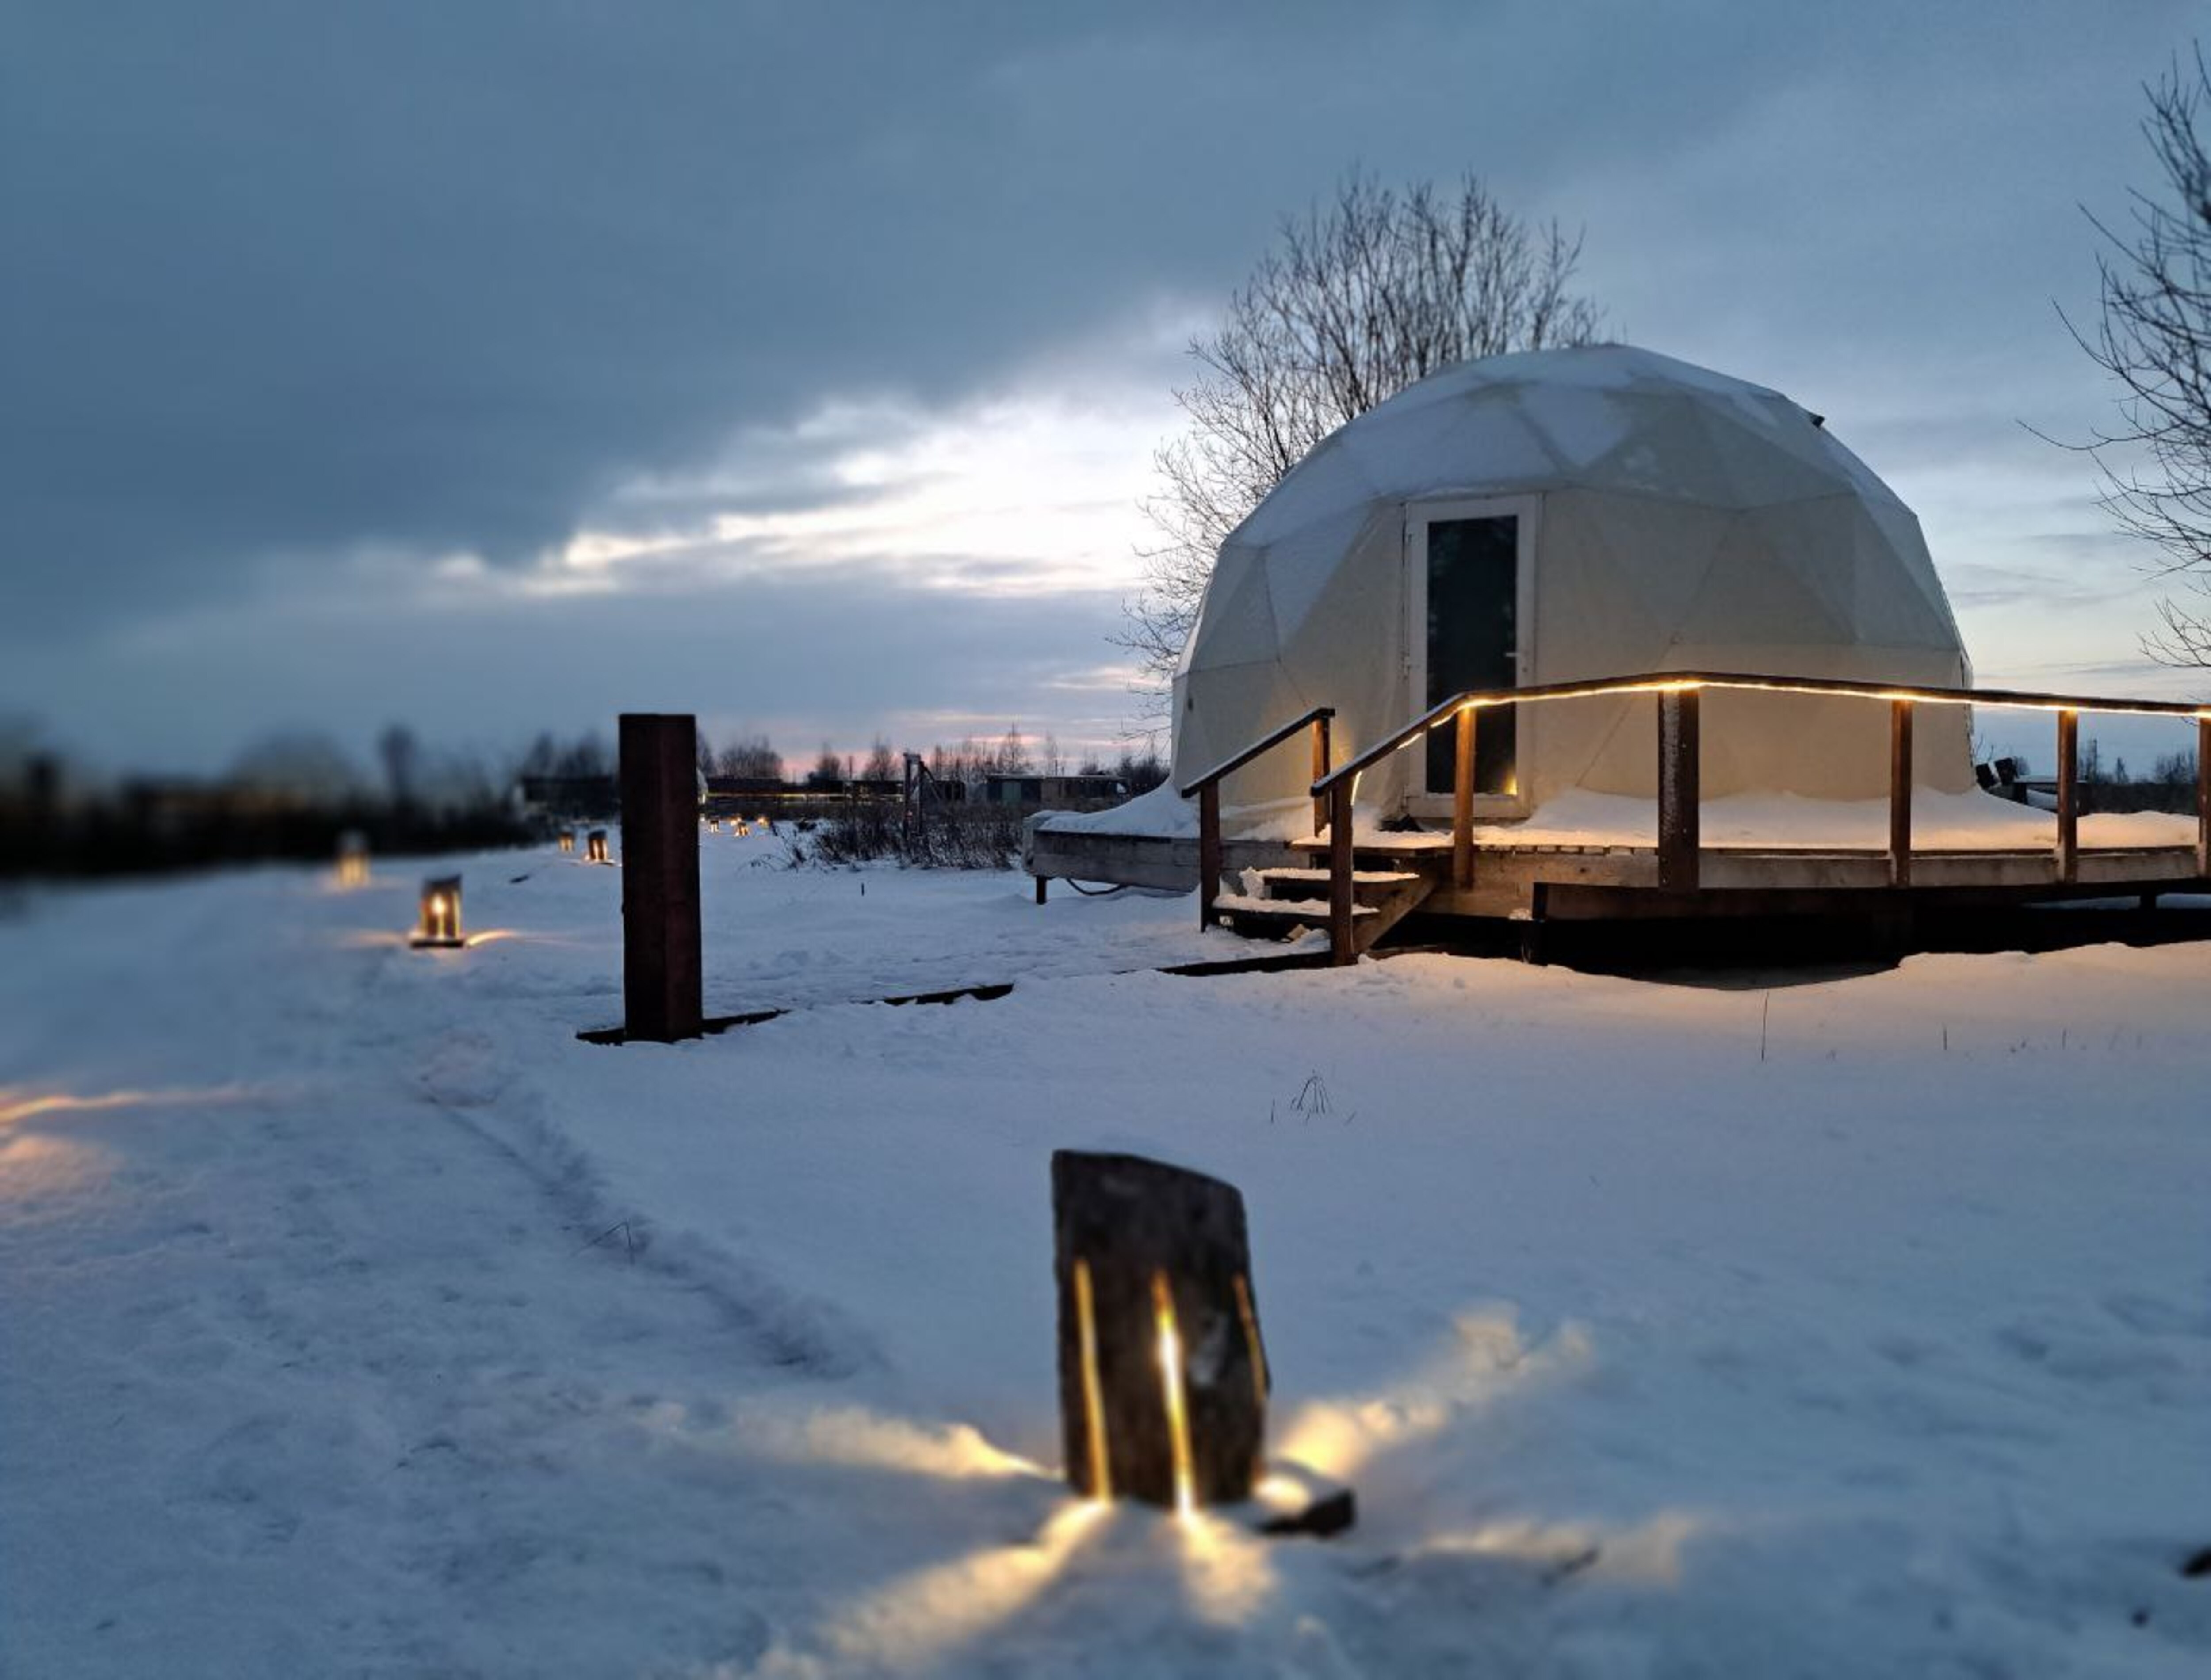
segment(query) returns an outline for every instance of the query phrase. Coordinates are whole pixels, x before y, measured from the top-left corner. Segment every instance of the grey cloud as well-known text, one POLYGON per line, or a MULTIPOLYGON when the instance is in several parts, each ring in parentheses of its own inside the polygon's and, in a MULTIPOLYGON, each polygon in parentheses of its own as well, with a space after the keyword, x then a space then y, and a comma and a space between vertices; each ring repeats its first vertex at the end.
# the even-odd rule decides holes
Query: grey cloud
MULTIPOLYGON (((2075 200, 2104 202, 2141 177, 2135 91, 2194 21, 2172 0, 2113 13, 2051 3, 1960 13, 1919 5, 1561 9, 1541 0, 1361 7, 420 3, 340 7, 239 0, 88 5, 14 6, 0 75, 0 584, 5 676, 94 716, 126 709, 173 730, 178 680, 100 664, 105 630, 227 604, 267 633, 255 589, 339 589, 365 550, 525 562, 597 515, 627 530, 685 532, 718 511, 822 506, 867 493, 833 482, 819 442, 776 438, 830 396, 887 394, 941 409, 1158 294, 1215 298, 1242 275, 1275 221, 1360 160, 1388 178, 1481 169, 1511 204, 1589 227, 1587 276, 1626 335, 1770 382, 1838 416, 1937 412, 1899 453, 1984 448, 1938 424, 1972 385, 1984 411, 2050 420, 2050 383, 2016 372, 2065 277, 2090 272, 2075 200), (713 477, 740 436, 746 481, 713 477)), ((255 693, 318 692, 304 655, 297 692, 269 684, 292 651, 245 649, 218 619, 203 638, 193 708, 212 721, 255 693)), ((651 676, 657 622, 600 599, 593 667, 651 676)), ((1087 665, 1109 621, 1063 636, 1039 606, 967 607, 1087 665)), ((794 594, 760 596, 797 636, 857 625, 881 604, 857 590, 822 615, 794 594)), ((476 651, 422 675, 458 705, 504 659, 476 651)), ((2062 397, 2093 388, 2053 341, 2062 397)))
POLYGON ((1111 738, 1128 708, 1110 691, 1051 692, 1060 673, 1097 666, 1117 602, 1100 592, 1031 600, 915 588, 883 566, 857 564, 802 576, 530 599, 447 595, 431 611, 407 590, 337 601, 270 601, 196 615, 173 633, 105 635, 85 648, 27 650, 16 662, 32 692, 51 692, 70 667, 82 698, 67 716, 44 718, 55 739, 112 764, 149 762, 211 770, 242 741, 278 725, 330 730, 364 757, 384 722, 406 721, 432 740, 506 747, 542 729, 608 728, 621 710, 693 710, 711 734, 748 726, 770 728, 787 752, 810 751, 825 733, 847 746, 886 731, 902 744, 925 746, 939 736, 915 716, 954 697, 964 711, 1075 739, 1111 738))
MULTIPOLYGON (((30 634, 220 595, 251 566, 379 544, 517 561, 556 542, 629 474, 701 462, 739 426, 784 421, 827 392, 893 388, 940 400, 1154 288, 1188 287, 1213 296, 1245 266, 1277 212, 1324 187, 1354 159, 1433 171, 1604 149, 1590 106, 1495 71, 1561 34, 1616 124, 1639 110, 1661 131, 1709 118, 1732 87, 1649 22, 1560 29, 1530 6, 1293 12, 1277 9, 968 7, 166 4, 51 8, 16 16, 0 96, 0 190, 10 232, 0 456, 5 462, 12 630, 30 634), (1453 96, 1408 100, 1414 67, 1453 96)), ((1729 49, 1737 63, 1780 53, 1787 33, 1763 26, 1729 49)))

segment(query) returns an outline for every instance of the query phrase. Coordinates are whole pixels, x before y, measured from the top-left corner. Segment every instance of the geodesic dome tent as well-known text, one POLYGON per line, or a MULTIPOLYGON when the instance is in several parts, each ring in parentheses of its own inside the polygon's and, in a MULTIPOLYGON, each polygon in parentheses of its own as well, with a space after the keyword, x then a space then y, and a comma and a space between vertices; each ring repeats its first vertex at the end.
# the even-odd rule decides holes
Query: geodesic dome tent
MULTIPOLYGON (((1776 392, 1629 346, 1520 354, 1464 364, 1433 376, 1337 431, 1299 464, 1224 544, 1174 686, 1174 777, 1184 783, 1309 706, 1334 705, 1337 763, 1457 692, 1674 670, 1710 670, 1959 687, 1971 669, 1914 514, 1814 416, 1776 392)), ((1764 789, 1825 798, 1875 798, 1887 791, 1887 709, 1857 698, 1716 691, 1705 696, 1702 788, 1706 797, 1764 789)), ((1648 797, 1656 790, 1651 698, 1623 696, 1481 713, 1478 810, 1487 819, 1520 815, 1570 788, 1648 797)), ((1360 805, 1420 811, 1448 793, 1448 769, 1415 746, 1361 778, 1360 805)), ((1917 782, 1954 792, 1972 787, 1965 711, 1927 708, 1917 740, 1917 782)), ((1300 754, 1263 757, 1227 783, 1230 806, 1290 798, 1306 785, 1300 754)))

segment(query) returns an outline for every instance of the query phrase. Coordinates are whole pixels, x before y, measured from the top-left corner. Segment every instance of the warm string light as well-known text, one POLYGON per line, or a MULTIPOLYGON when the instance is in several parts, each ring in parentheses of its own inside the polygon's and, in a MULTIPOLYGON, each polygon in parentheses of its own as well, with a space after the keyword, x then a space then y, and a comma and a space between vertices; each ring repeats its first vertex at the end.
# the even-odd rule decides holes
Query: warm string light
POLYGON ((2087 712, 2117 716, 2166 716, 2211 722, 2211 709, 2186 703, 2160 703, 1988 692, 1950 691, 1904 687, 1871 688, 1741 675, 1712 675, 1608 680, 1530 692, 1496 692, 1446 703, 1442 710, 1408 726, 1406 734, 1385 747, 1373 749, 1314 783, 1316 797, 1348 772, 1355 779, 1360 773, 1463 715, 1493 708, 1623 695, 1685 693, 1706 690, 1796 694, 1809 697, 2042 711, 2057 714, 2087 712))
POLYGON ((1158 1329, 1158 1355, 1161 1370, 1164 1409, 1171 1449, 1177 1514, 1185 1519, 1194 1516, 1196 1507, 1194 1468, 1185 1394, 1183 1352, 1171 1290, 1164 1271, 1153 1274, 1152 1290, 1158 1329))
POLYGON ((1108 1502, 1112 1496, 1099 1369, 1092 1278, 1087 1262, 1078 1258, 1074 1264, 1074 1281, 1077 1314, 1079 1355, 1084 1396, 1091 1497, 1108 1502))

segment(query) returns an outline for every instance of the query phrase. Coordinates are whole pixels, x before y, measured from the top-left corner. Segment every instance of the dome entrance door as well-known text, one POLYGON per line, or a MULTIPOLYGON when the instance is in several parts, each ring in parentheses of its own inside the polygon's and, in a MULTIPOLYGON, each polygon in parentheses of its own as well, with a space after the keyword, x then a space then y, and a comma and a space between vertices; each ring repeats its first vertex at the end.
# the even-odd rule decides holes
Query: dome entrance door
MULTIPOLYGON (((1515 687, 1531 679, 1530 595, 1535 505, 1531 499, 1433 505, 1411 510, 1408 519, 1408 670, 1413 711, 1425 710, 1467 690, 1515 687)), ((1477 803, 1494 816, 1519 813, 1520 773, 1527 730, 1516 709, 1491 709, 1476 714, 1475 789, 1477 803)), ((1452 792, 1455 730, 1446 726, 1432 731, 1423 746, 1415 746, 1414 793, 1448 801, 1452 792)))

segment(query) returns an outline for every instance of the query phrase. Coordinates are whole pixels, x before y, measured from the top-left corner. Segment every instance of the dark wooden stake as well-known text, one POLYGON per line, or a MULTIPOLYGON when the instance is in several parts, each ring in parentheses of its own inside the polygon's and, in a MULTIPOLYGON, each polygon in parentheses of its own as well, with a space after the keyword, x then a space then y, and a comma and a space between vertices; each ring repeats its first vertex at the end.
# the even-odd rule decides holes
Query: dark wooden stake
POLYGON ((1048 901, 1048 878, 1040 874, 1034 877, 1034 901, 1039 905, 1045 905, 1048 901))
POLYGON ((1474 871, 1472 820, 1475 764, 1476 712, 1467 707, 1457 714, 1454 763, 1452 851, 1452 878, 1454 888, 1463 891, 1472 887, 1474 871))
POLYGON ((2069 709, 2059 710, 2057 727, 2057 867, 2058 881, 2068 884, 2076 881, 2078 872, 2078 712, 2069 709))
POLYGON ((702 943, 700 913, 695 719, 688 715, 621 714, 618 723, 623 836, 623 895, 625 1034, 629 1038, 669 1042, 700 1035, 702 1018, 702 943))
POLYGON ((1889 873, 1892 885, 1899 887, 1909 886, 1911 879, 1914 703, 1907 698, 1892 701, 1889 804, 1889 873))
POLYGON ((1330 826, 1330 963, 1336 966, 1351 965, 1358 958, 1354 944, 1355 896, 1352 777, 1332 784, 1330 826))
POLYGON ((1199 914, 1201 932, 1212 929, 1223 861, 1223 851, 1219 783, 1208 781, 1199 790, 1200 834, 1199 838, 1199 914))
POLYGON ((1659 693, 1657 710, 1658 776, 1658 873, 1661 890, 1693 891, 1699 885, 1699 692, 1694 689, 1669 689, 1659 693))
POLYGON ((1244 1201, 1236 1188, 1216 1179, 1138 1157, 1058 1151, 1051 1158, 1060 1396, 1068 1480, 1088 1496, 1129 1496, 1170 1508, 1238 1502, 1250 1496, 1263 1462, 1269 1377, 1253 1292, 1244 1201), (1172 1344, 1163 1335, 1161 1305, 1172 1314, 1172 1344))

